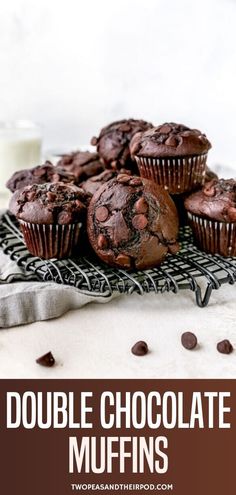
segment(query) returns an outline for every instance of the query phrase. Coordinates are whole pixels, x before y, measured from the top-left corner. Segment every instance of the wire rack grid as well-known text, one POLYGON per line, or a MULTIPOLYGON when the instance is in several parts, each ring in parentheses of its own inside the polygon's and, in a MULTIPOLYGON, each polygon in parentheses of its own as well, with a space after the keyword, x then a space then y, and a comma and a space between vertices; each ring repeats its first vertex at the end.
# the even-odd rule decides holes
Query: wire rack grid
POLYGON ((200 251, 194 246, 190 227, 183 227, 180 232, 181 251, 175 255, 168 255, 166 259, 159 267, 142 271, 128 272, 110 267, 91 255, 61 260, 45 260, 32 256, 25 246, 21 232, 15 219, 6 213, 1 219, 0 228, 0 248, 27 273, 31 272, 33 276, 40 280, 54 282, 73 286, 85 293, 92 293, 96 295, 110 296, 114 291, 123 294, 131 294, 135 292, 141 295, 148 293, 159 293, 170 292, 177 293, 181 290, 188 289, 195 292, 197 306, 204 307, 208 304, 212 291, 219 289, 224 283, 234 284, 236 280, 236 259, 230 258, 224 258, 219 255, 210 255, 200 251))

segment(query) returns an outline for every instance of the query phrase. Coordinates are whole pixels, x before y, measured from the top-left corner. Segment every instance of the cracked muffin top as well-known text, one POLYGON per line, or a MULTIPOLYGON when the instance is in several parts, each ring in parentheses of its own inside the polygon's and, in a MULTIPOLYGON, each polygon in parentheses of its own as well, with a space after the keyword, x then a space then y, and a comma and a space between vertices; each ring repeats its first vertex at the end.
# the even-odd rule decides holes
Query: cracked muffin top
POLYGON ((97 150, 101 158, 104 162, 106 166, 110 166, 116 169, 127 168, 131 170, 135 170, 136 164, 131 159, 129 145, 132 138, 137 132, 144 131, 154 126, 152 124, 140 119, 124 119, 122 120, 116 121, 105 127, 101 130, 98 137, 93 137, 91 141, 91 145, 97 146, 97 150))
POLYGON ((131 156, 155 157, 191 156, 205 154, 211 147, 211 144, 204 133, 196 129, 191 129, 185 125, 173 123, 165 123, 157 127, 155 127, 145 132, 140 132, 133 137, 130 144, 130 150, 131 156))
MULTIPOLYGON (((111 169, 107 169, 98 175, 91 177, 81 184, 81 187, 87 192, 93 195, 101 186, 113 178, 117 176, 119 172, 116 170, 111 169)), ((128 175, 132 175, 130 171, 125 169, 121 169, 121 173, 124 173, 128 175)))
POLYGON ((185 199, 185 207, 190 213, 213 220, 225 222, 236 222, 236 179, 214 179, 209 182, 207 182, 203 188, 193 193, 185 199))
POLYGON ((56 183, 34 184, 18 190, 14 193, 10 201, 9 209, 18 219, 26 222, 42 224, 68 224, 80 222, 85 216, 90 197, 86 192, 74 185, 59 182, 56 183))
POLYGON ((174 253, 178 251, 178 244, 176 240, 178 232, 178 218, 175 206, 168 193, 162 188, 149 180, 124 174, 120 174, 115 178, 109 181, 96 192, 91 200, 88 210, 88 234, 92 247, 101 259, 111 265, 127 269, 142 269, 158 265, 165 257, 168 252, 174 253))
POLYGON ((56 168, 64 169, 75 176, 77 185, 91 177, 100 173, 104 170, 104 165, 101 161, 98 153, 92 153, 88 151, 76 151, 66 155, 63 155, 59 161, 56 165, 56 168))
POLYGON ((75 183, 75 176, 71 173, 66 171, 60 167, 56 168, 51 162, 47 161, 46 160, 45 164, 34 167, 30 169, 25 169, 15 172, 6 183, 6 187, 12 192, 14 192, 19 189, 28 185, 35 184, 42 184, 48 182, 54 182, 75 183))

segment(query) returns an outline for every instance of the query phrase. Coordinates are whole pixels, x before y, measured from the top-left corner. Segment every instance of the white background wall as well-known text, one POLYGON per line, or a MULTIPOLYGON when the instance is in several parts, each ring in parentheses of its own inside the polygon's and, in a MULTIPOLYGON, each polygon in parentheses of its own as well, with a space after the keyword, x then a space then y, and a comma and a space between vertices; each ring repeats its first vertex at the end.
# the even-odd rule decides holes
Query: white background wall
POLYGON ((115 119, 132 116, 145 118, 157 124, 170 120, 180 122, 199 128, 207 133, 214 146, 210 156, 210 163, 223 163, 236 169, 235 149, 236 127, 236 1, 231 0, 40 0, 1 0, 0 7, 0 119, 30 118, 44 125, 45 147, 74 147, 81 143, 87 143, 92 135, 97 133, 100 127, 115 119))

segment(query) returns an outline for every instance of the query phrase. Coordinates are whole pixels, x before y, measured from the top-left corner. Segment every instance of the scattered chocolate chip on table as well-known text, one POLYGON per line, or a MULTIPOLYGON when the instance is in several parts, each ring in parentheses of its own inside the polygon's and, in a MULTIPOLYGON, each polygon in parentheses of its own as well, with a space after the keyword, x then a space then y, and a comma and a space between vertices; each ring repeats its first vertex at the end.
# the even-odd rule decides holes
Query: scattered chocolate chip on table
POLYGON ((195 348, 196 348, 197 344, 198 343, 197 338, 195 334, 191 332, 184 332, 181 337, 181 342, 184 348, 189 349, 187 350, 191 350, 195 348))
POLYGON ((55 364, 55 360, 51 352, 49 352, 44 355, 36 359, 37 364, 41 364, 39 365, 46 367, 51 367, 55 364))
POLYGON ((132 353, 137 356, 142 356, 147 354, 148 352, 148 346, 146 342, 144 341, 139 341, 135 344, 134 344, 131 350, 132 353))
POLYGON ((218 352, 222 353, 223 354, 229 354, 233 351, 233 347, 231 343, 228 339, 225 339, 217 344, 217 348, 218 352))

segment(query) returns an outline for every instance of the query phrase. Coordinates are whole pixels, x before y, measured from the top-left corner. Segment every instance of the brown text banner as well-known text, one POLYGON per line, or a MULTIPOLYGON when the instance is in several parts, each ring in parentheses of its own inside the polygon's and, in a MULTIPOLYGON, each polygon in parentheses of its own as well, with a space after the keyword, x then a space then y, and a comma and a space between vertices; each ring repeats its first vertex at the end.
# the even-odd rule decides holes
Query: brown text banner
POLYGON ((0 433, 1 467, 0 488, 3 495, 64 495, 76 493, 98 494, 169 493, 176 495, 233 495, 235 491, 236 400, 236 380, 1 380, 0 403, 0 433))

